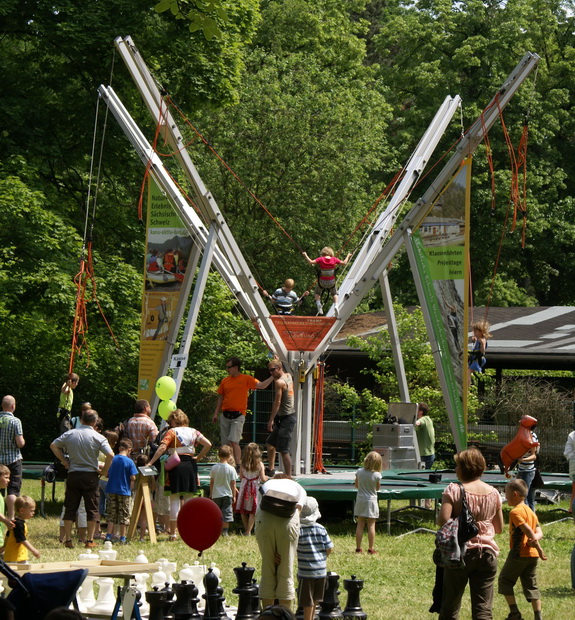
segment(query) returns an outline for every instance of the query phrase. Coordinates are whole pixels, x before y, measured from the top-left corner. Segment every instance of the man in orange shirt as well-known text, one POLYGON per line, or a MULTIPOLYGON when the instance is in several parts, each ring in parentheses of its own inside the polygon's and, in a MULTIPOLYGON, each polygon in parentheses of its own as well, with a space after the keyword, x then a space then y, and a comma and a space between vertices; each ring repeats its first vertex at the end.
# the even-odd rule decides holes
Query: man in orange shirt
POLYGON ((216 423, 219 414, 221 438, 221 445, 229 445, 232 449, 236 466, 239 466, 241 459, 241 453, 239 445, 242 435, 247 407, 248 394, 250 390, 267 388, 273 380, 273 375, 261 382, 254 377, 240 372, 241 362, 237 357, 232 357, 226 360, 226 368, 228 376, 223 379, 218 389, 218 398, 212 421, 216 423))

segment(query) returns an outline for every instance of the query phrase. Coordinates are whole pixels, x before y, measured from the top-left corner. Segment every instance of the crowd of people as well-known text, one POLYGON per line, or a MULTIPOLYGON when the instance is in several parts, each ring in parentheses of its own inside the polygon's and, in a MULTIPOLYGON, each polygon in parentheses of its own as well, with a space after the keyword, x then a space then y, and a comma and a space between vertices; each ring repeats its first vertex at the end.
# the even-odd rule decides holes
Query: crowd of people
MULTIPOLYGON (((277 603, 290 610, 296 598, 294 566, 297 557, 300 602, 305 620, 312 620, 316 604, 322 599, 327 571, 327 557, 334 546, 325 528, 317 523, 320 516, 318 504, 292 477, 291 442, 295 421, 293 378, 276 358, 268 363, 269 377, 262 382, 241 371, 241 361, 233 356, 225 361, 227 375, 220 384, 213 420, 219 422, 221 435, 217 463, 210 468, 210 496, 222 512, 222 536, 228 535, 230 525, 239 514, 245 537, 254 533, 261 555, 260 596, 264 607, 277 603), (274 394, 266 441, 268 464, 265 468, 260 447, 251 441, 240 451, 249 391, 274 385, 274 394)), ((125 544, 138 466, 157 466, 158 474, 152 485, 157 526, 165 528, 169 541, 178 540, 177 520, 182 504, 198 492, 198 463, 206 458, 213 445, 199 430, 190 427, 188 416, 179 408, 172 412, 161 428, 154 423, 149 402, 137 399, 132 417, 111 430, 105 430, 103 421, 89 403, 83 403, 79 417, 72 417, 73 399, 80 377, 71 373, 62 386, 58 411, 59 434, 49 446, 67 475, 60 540, 67 549, 75 546, 72 534, 75 524, 80 542, 88 549, 96 547, 98 538, 125 544), (172 469, 163 468, 167 457, 177 455, 178 464, 172 469)), ((459 515, 466 504, 479 530, 464 546, 462 566, 441 570, 434 606, 441 620, 458 618, 465 588, 469 585, 473 619, 491 619, 499 550, 495 537, 504 530, 501 493, 481 479, 487 465, 478 449, 467 449, 455 455, 457 482, 448 485, 443 494, 437 524, 441 526, 459 515)), ((509 517, 510 551, 498 579, 498 591, 509 604, 508 620, 521 619, 513 588, 518 580, 537 620, 541 618, 541 598, 536 575, 538 561, 547 559, 540 544, 542 535, 533 504, 532 471, 538 452, 537 436, 531 428, 534 445, 519 459, 517 477, 508 483, 504 493, 511 510, 509 517)), ((21 493, 23 432, 20 420, 15 416, 16 400, 10 395, 3 397, 0 426, 0 546, 6 561, 27 564, 30 554, 39 559, 40 551, 30 542, 27 523, 35 514, 35 501, 21 493)), ((371 451, 355 474, 356 554, 363 553, 362 536, 367 529, 367 555, 377 555, 375 545, 382 463, 381 454, 371 451)), ((415 428, 423 463, 430 469, 435 458, 433 426, 426 403, 420 403, 415 428)), ((575 431, 569 435, 565 449, 571 477, 575 484, 575 431)), ((146 521, 139 521, 140 535, 145 536, 146 521)))

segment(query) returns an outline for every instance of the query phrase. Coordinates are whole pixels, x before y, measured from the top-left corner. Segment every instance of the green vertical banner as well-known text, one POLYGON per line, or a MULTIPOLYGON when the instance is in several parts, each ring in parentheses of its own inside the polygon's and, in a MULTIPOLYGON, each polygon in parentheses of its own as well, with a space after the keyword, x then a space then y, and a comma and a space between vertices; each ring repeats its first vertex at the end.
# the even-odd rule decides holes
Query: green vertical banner
POLYGON ((436 362, 441 368, 445 383, 445 400, 456 444, 460 450, 467 446, 467 362, 466 357, 467 341, 467 315, 469 216, 471 169, 472 160, 468 157, 443 191, 411 238, 412 248, 420 278, 433 334, 437 347, 434 353, 436 362))
POLYGON ((148 182, 146 229, 146 255, 144 269, 144 288, 142 302, 142 317, 138 382, 138 399, 152 400, 154 387, 159 375, 162 358, 167 345, 167 338, 172 326, 193 244, 192 239, 171 204, 150 175, 148 182))

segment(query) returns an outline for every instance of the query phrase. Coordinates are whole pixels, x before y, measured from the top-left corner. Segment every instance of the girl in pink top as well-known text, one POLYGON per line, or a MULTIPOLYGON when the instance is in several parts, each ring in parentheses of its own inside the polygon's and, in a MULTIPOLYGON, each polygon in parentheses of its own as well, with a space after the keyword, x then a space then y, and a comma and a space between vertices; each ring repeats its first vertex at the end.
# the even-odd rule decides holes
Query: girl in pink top
POLYGON ((323 315, 323 310, 321 300, 321 295, 326 289, 332 297, 334 306, 334 313, 337 318, 338 310, 337 304, 338 298, 337 293, 335 273, 336 268, 340 265, 346 266, 352 255, 350 252, 343 261, 334 256, 334 250, 330 247, 324 247, 321 251, 321 256, 315 259, 310 259, 306 252, 301 253, 310 265, 315 265, 319 270, 318 283, 314 292, 316 304, 318 310, 317 315, 323 315))
MULTIPOLYGON (((464 488, 468 506, 479 528, 479 534, 468 542, 464 558, 465 566, 459 569, 444 569, 443 596, 439 620, 458 620, 463 592, 469 581, 472 615, 473 620, 492 620, 493 587, 497 571, 497 559, 499 549, 494 539, 495 535, 502 532, 504 523, 501 505, 501 496, 497 490, 480 479, 486 468, 485 459, 479 450, 472 448, 461 452, 455 456, 456 467, 455 471, 464 488)), ((441 509, 436 523, 441 526, 451 518, 459 515, 461 511, 461 486, 452 482, 443 492, 441 509)))

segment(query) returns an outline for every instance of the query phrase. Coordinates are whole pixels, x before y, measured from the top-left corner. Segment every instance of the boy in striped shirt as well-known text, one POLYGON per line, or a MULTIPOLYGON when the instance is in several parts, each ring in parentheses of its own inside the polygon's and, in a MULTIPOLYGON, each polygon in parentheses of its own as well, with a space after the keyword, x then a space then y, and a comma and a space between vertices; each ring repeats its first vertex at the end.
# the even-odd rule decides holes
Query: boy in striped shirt
POLYGON ((313 620, 316 605, 323 600, 327 571, 326 565, 328 556, 331 552, 334 546, 324 526, 316 522, 321 516, 316 499, 308 495, 300 514, 300 531, 297 550, 298 562, 298 574, 299 584, 298 593, 299 605, 303 608, 304 620, 313 620))

